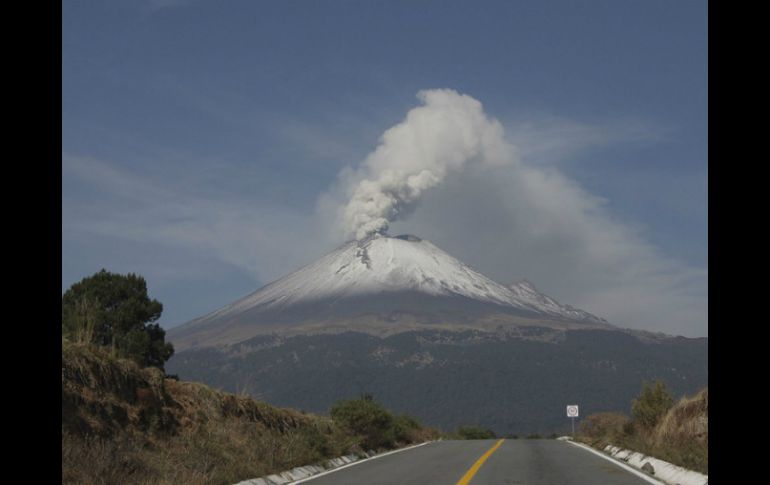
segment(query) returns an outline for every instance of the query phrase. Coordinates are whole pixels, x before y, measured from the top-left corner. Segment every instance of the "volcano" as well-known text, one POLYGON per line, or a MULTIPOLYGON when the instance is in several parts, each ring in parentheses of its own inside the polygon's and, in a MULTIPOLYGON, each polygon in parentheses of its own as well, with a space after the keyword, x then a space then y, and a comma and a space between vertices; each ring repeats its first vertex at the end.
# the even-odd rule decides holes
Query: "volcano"
POLYGON ((555 301, 526 280, 508 286, 492 280, 427 241, 411 235, 394 236, 377 235, 346 243, 312 263, 216 311, 167 332, 177 352, 166 364, 167 371, 187 380, 195 380, 232 392, 244 392, 274 404, 326 414, 334 403, 369 393, 390 409, 418 417, 423 422, 449 431, 464 424, 487 427, 501 435, 533 433, 569 432, 563 406, 576 402, 589 413, 626 409, 646 380, 663 379, 677 396, 696 392, 708 383, 708 339, 690 339, 619 328, 590 313, 555 301))
POLYGON ((375 234, 365 239, 350 241, 312 263, 224 307, 169 331, 169 336, 178 350, 191 347, 233 344, 261 334, 292 334, 348 331, 352 330, 379 335, 386 335, 423 328, 464 329, 497 329, 504 327, 532 325, 565 328, 613 328, 603 319, 568 305, 563 305, 539 291, 527 280, 506 287, 474 270, 428 241, 412 235, 390 236, 375 234))

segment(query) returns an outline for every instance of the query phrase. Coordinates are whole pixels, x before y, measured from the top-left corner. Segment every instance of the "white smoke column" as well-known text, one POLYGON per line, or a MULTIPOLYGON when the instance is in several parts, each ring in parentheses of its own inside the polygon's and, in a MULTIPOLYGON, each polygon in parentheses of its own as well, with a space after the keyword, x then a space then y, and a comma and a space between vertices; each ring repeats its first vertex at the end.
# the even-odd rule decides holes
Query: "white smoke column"
POLYGON ((385 232, 390 223, 408 214, 417 204, 424 191, 442 182, 449 171, 459 171, 470 163, 505 163, 512 160, 511 146, 504 143, 502 126, 495 120, 487 118, 478 100, 449 89, 422 90, 417 95, 424 105, 409 111, 405 120, 389 129, 382 135, 379 146, 364 160, 351 180, 355 181, 348 188, 349 201, 342 210, 341 216, 347 236, 362 239, 371 234, 385 232))

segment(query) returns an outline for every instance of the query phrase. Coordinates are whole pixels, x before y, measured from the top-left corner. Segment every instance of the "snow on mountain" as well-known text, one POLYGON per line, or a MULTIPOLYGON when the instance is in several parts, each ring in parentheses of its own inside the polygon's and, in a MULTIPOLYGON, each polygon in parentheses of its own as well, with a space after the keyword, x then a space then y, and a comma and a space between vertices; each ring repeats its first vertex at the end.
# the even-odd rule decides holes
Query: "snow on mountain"
POLYGON ((175 346, 206 345, 235 342, 263 333, 293 331, 331 331, 348 329, 395 332, 416 326, 433 325, 480 329, 514 325, 585 325, 607 327, 607 322, 588 313, 557 302, 525 282, 507 287, 486 277, 427 241, 410 235, 392 237, 377 234, 362 240, 348 242, 314 262, 216 311, 169 330, 168 334, 175 346))
POLYGON ((474 270, 429 242, 412 235, 392 236, 375 235, 360 241, 350 241, 310 264, 205 317, 207 321, 226 318, 245 313, 278 313, 288 309, 325 302, 338 304, 342 301, 409 293, 441 298, 461 298, 505 308, 520 310, 530 314, 536 314, 570 320, 605 322, 590 314, 561 304, 537 291, 532 285, 526 282, 507 287, 492 280, 474 270))
POLYGON ((475 271, 429 242, 413 236, 390 237, 377 235, 361 241, 350 241, 313 263, 266 286, 231 306, 232 312, 259 306, 270 309, 327 299, 335 299, 392 292, 414 291, 435 296, 460 296, 496 304, 527 308, 511 297, 511 290, 475 271))
POLYGON ((561 304, 550 297, 538 291, 533 284, 526 280, 509 285, 508 288, 519 303, 526 305, 540 312, 570 320, 582 321, 601 322, 606 323, 606 320, 595 316, 589 313, 571 306, 561 304))

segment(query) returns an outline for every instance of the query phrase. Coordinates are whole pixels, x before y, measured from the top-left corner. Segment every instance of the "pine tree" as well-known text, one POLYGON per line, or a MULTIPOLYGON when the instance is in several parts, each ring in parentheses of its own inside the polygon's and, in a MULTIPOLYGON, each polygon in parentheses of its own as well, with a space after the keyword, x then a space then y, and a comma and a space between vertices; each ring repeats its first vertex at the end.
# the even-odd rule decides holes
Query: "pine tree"
POLYGON ((112 348, 122 355, 135 359, 140 365, 162 367, 173 353, 173 346, 165 341, 165 331, 158 324, 152 323, 160 318, 163 308, 162 304, 156 300, 149 298, 145 279, 133 273, 126 275, 111 273, 103 270, 72 285, 62 296, 62 333, 64 337, 78 341, 91 343, 112 348))

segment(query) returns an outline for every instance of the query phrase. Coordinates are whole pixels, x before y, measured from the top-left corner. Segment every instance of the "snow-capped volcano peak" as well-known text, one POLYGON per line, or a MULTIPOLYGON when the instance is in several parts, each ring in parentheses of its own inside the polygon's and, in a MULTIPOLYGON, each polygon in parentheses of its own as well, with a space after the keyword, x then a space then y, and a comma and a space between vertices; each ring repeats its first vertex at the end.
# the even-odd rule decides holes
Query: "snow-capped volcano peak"
POLYGON ((412 235, 405 235, 393 237, 375 234, 361 240, 348 242, 316 261, 287 276, 276 281, 238 302, 238 308, 261 306, 272 308, 329 299, 335 300, 359 296, 406 291, 423 293, 433 296, 459 296, 500 305, 521 306, 512 297, 509 289, 477 272, 429 242, 412 235))
POLYGON ((586 312, 561 304, 537 291, 531 283, 525 282, 507 287, 481 274, 429 242, 413 235, 389 236, 382 234, 373 234, 361 240, 350 241, 315 261, 214 312, 170 330, 175 345, 194 345, 201 340, 229 342, 266 332, 280 332, 290 329, 311 328, 315 331, 334 328, 352 329, 385 328, 389 331, 423 325, 451 325, 467 327, 530 324, 544 324, 569 325, 574 323, 607 326, 606 322, 586 312))

